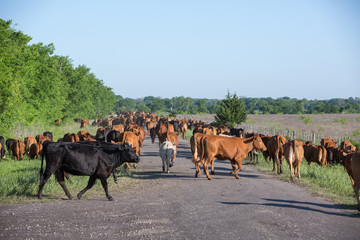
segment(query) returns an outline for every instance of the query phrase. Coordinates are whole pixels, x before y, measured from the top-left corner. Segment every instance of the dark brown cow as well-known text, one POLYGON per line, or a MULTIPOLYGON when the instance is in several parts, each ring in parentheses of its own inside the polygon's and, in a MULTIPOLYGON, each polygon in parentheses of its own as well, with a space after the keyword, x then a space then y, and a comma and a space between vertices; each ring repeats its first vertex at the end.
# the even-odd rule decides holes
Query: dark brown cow
POLYGON ((284 153, 283 146, 287 141, 285 137, 279 135, 275 135, 269 139, 267 146, 267 150, 269 153, 270 158, 273 160, 273 171, 275 171, 275 163, 277 167, 277 173, 280 174, 284 171, 282 171, 283 153, 284 153))
POLYGON ((65 134, 62 141, 65 142, 79 142, 80 140, 79 136, 77 134, 73 133, 68 133, 66 134, 65 134))
POLYGON ((327 153, 326 148, 322 146, 312 145, 311 142, 307 142, 303 147, 304 147, 304 156, 309 165, 312 163, 310 162, 314 162, 318 164, 323 167, 324 167, 326 163, 327 153))
POLYGON ((36 140, 39 144, 42 144, 46 141, 53 141, 49 138, 44 136, 45 135, 39 134, 38 135, 37 134, 35 138, 36 140))
POLYGON ((201 140, 202 148, 202 156, 200 160, 204 158, 204 171, 208 179, 211 180, 208 170, 208 165, 216 159, 221 160, 230 160, 233 170, 232 174, 238 179, 239 177, 238 173, 242 168, 242 160, 246 158, 247 154, 254 148, 264 151, 266 150, 266 147, 261 139, 259 135, 249 138, 236 138, 212 135, 207 135, 202 142, 201 140))
POLYGON ((304 153, 303 142, 296 140, 291 140, 289 141, 283 145, 284 151, 284 155, 290 168, 290 180, 294 180, 295 175, 295 171, 297 172, 298 178, 301 178, 300 173, 300 168, 302 159, 304 155, 304 153))
POLYGON ((61 120, 60 119, 56 119, 55 121, 54 119, 54 122, 56 126, 60 126, 61 120))
POLYGON ((16 140, 12 145, 11 148, 12 146, 12 153, 14 157, 14 161, 20 160, 23 159, 23 154, 25 150, 25 146, 24 142, 20 140, 16 140))

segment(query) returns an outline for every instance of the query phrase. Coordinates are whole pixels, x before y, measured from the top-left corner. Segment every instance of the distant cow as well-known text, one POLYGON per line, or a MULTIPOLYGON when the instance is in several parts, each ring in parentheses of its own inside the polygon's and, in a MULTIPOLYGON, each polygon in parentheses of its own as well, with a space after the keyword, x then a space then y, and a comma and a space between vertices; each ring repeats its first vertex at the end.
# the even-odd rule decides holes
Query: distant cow
POLYGON ((32 144, 29 149, 29 153, 28 154, 30 159, 34 159, 36 157, 38 159, 43 147, 42 144, 40 144, 36 142, 32 144))
POLYGON ((107 179, 115 169, 125 162, 139 162, 139 158, 128 144, 120 144, 115 151, 112 147, 109 151, 104 147, 96 146, 88 144, 57 142, 59 143, 45 142, 43 150, 43 156, 45 156, 46 162, 46 168, 43 173, 43 157, 42 160, 40 174, 40 183, 38 193, 38 198, 41 199, 43 188, 50 176, 54 173, 57 180, 62 187, 67 197, 71 199, 72 197, 65 184, 64 179, 64 172, 65 172, 75 175, 90 176, 87 186, 77 194, 77 198, 80 199, 84 193, 94 185, 96 179, 100 179, 108 200, 114 200, 108 191, 107 179))
POLYGON ((43 133, 43 136, 49 138, 52 142, 53 140, 53 136, 52 132, 46 131, 43 133))
POLYGON ((10 138, 5 141, 7 142, 5 142, 9 157, 10 155, 11 157, 12 151, 12 147, 13 143, 17 140, 16 139, 12 139, 10 138))
POLYGON ((29 154, 30 148, 32 144, 37 143, 36 139, 34 137, 30 136, 28 138, 27 136, 24 140, 25 146, 25 154, 29 154))
POLYGON ((118 131, 116 130, 112 130, 108 133, 107 138, 107 142, 112 142, 110 141, 117 142, 119 141, 120 134, 122 134, 118 131))
POLYGON ((346 140, 346 141, 341 142, 340 149, 348 153, 353 152, 357 151, 356 150, 356 148, 350 141, 346 140))
POLYGON ((302 159, 304 155, 304 153, 303 142, 296 140, 291 140, 289 141, 283 145, 284 151, 284 155, 289 165, 290 169, 290 179, 294 181, 295 173, 296 171, 299 179, 300 177, 301 179, 300 172, 300 168, 302 159))
POLYGON ((162 143, 159 149, 159 153, 162 160, 162 169, 168 173, 170 172, 168 167, 172 167, 176 150, 176 146, 174 146, 170 141, 166 141, 162 143))
POLYGON ((20 160, 23 159, 23 154, 25 150, 25 146, 24 142, 20 140, 17 140, 12 144, 11 149, 14 157, 14 161, 20 160))
POLYGON ((0 154, 0 159, 5 157, 5 150, 6 152, 5 147, 5 141, 3 136, 0 136, 0 143, 1 147, 0 154))
POLYGON ((150 130, 150 135, 152 143, 155 143, 156 135, 157 137, 156 132, 156 128, 154 127, 153 126, 150 130))

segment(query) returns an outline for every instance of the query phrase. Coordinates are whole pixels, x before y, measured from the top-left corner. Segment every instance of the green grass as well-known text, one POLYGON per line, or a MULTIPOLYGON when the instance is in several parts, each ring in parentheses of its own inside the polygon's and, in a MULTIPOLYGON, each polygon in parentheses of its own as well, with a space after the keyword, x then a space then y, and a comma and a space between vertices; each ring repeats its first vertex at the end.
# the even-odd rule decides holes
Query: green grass
MULTIPOLYGON (((333 201, 337 204, 342 205, 346 208, 356 209, 356 200, 349 176, 342 165, 333 165, 328 167, 322 168, 318 165, 314 163, 308 165, 305 159, 302 159, 300 174, 301 174, 301 179, 295 177, 294 183, 306 188, 313 194, 319 196, 327 198, 333 201)), ((283 164, 283 173, 280 175, 272 171, 273 163, 266 162, 262 156, 259 156, 259 163, 254 164, 255 168, 265 173, 272 175, 277 178, 287 181, 290 181, 290 170, 285 158, 283 164)))

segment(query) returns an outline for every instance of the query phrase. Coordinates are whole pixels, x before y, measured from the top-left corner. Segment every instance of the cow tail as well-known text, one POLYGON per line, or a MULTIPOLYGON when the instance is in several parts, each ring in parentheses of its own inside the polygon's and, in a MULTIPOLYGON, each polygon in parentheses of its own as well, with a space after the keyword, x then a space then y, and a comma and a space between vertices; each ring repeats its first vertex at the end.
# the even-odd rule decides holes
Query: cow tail
POLYGON ((205 137, 202 137, 200 140, 200 149, 201 151, 197 154, 200 155, 201 153, 201 156, 198 161, 195 162, 200 162, 204 160, 205 158, 205 137))
POLYGON ((279 156, 280 146, 281 145, 280 140, 278 135, 276 139, 276 143, 277 147, 276 145, 275 158, 276 164, 278 165, 280 164, 279 160, 279 156))
POLYGON ((40 183, 42 183, 44 179, 43 166, 44 154, 46 150, 46 149, 45 145, 42 150, 41 158, 41 162, 40 175, 40 183))
POLYGON ((322 167, 324 167, 326 163, 326 151, 325 147, 320 147, 320 152, 319 156, 320 154, 320 159, 322 167))

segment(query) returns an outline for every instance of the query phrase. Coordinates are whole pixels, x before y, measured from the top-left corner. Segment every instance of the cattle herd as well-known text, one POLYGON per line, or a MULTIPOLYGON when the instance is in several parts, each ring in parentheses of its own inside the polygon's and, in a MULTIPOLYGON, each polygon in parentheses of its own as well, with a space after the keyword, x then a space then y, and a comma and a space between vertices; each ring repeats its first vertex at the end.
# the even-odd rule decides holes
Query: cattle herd
MULTIPOLYGON (((304 143, 298 140, 288 139, 280 135, 271 136, 258 133, 249 133, 240 128, 230 128, 225 126, 217 127, 207 123, 190 119, 163 118, 152 113, 128 111, 124 112, 118 112, 111 117, 104 119, 95 119, 91 125, 98 127, 95 137, 87 131, 82 130, 77 133, 68 133, 54 143, 52 132, 45 132, 34 137, 26 137, 23 141, 15 139, 8 139, 4 143, 4 138, 0 136, 0 153, 3 158, 5 154, 5 145, 9 154, 13 156, 15 161, 22 159, 24 152, 31 159, 42 157, 38 195, 41 200, 43 188, 49 178, 53 174, 68 197, 72 198, 65 184, 65 178, 71 181, 69 174, 90 176, 87 186, 77 194, 78 199, 95 184, 96 179, 100 179, 108 200, 113 200, 107 188, 107 178, 112 174, 116 183, 115 169, 124 163, 129 168, 131 162, 136 169, 136 163, 140 162, 141 149, 146 136, 145 128, 146 128, 153 144, 158 137, 159 143, 159 155, 162 160, 162 171, 167 172, 174 165, 180 136, 185 139, 188 130, 192 130, 190 141, 192 160, 195 165, 195 177, 199 177, 201 164, 207 179, 212 180, 207 167, 211 164, 211 174, 214 174, 214 160, 229 160, 233 169, 231 174, 239 178, 238 172, 242 169, 242 162, 247 156, 252 161, 258 161, 258 156, 261 151, 266 161, 273 163, 273 170, 279 174, 283 172, 283 160, 285 159, 290 169, 290 179, 294 181, 295 175, 301 179, 300 170, 301 162, 304 157, 308 164, 315 162, 324 168, 332 164, 342 164, 350 177, 360 212, 360 200, 359 196, 360 180, 360 152, 348 141, 341 142, 338 148, 336 142, 329 138, 323 138, 320 145, 315 145, 310 142, 304 143), (46 161, 46 168, 43 172, 43 161, 44 157, 46 161)), ((90 122, 85 119, 75 119, 83 130, 90 122)), ((54 120, 56 125, 60 126, 60 120, 54 120)))

